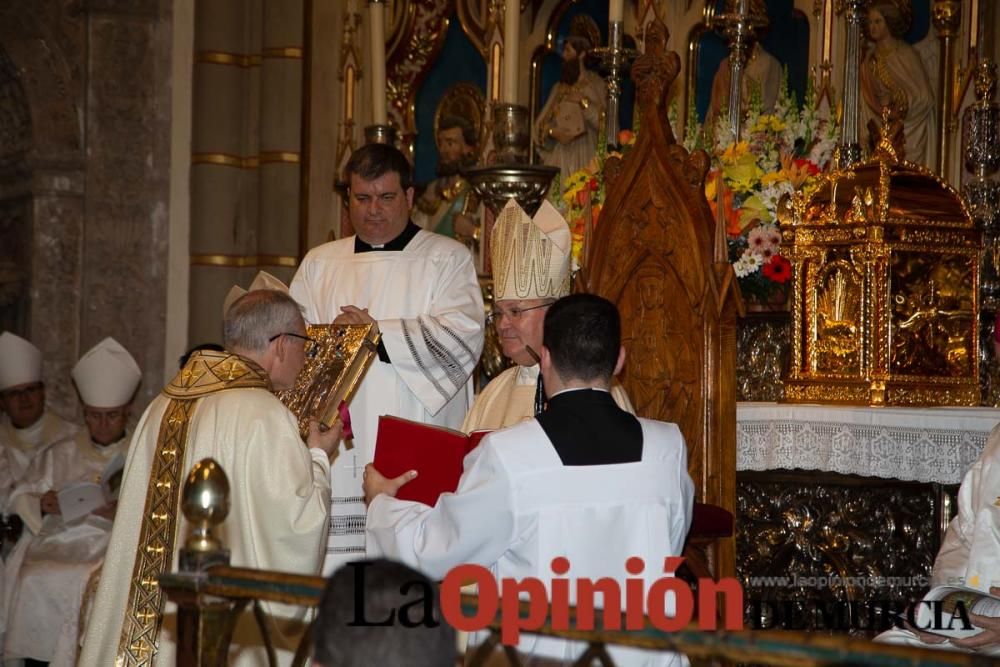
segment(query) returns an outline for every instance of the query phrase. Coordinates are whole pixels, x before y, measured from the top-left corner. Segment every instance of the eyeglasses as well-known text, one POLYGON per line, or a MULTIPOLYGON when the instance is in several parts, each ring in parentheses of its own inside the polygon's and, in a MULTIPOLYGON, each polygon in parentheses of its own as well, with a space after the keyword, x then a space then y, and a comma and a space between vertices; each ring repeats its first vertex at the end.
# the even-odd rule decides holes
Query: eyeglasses
POLYGON ((315 340, 308 336, 295 333, 287 332, 283 332, 285 333, 280 333, 273 336, 268 339, 269 343, 274 341, 283 336, 288 336, 300 339, 311 343, 315 343, 315 340))
POLYGON ((305 353, 308 358, 314 358, 319 348, 316 340, 308 336, 291 332, 283 332, 275 335, 269 338, 268 343, 272 342, 283 336, 288 336, 305 341, 305 353))
POLYGON ((486 317, 487 323, 491 325, 497 324, 504 317, 508 317, 511 321, 515 322, 519 321, 523 313, 534 310, 551 306, 551 303, 545 303, 540 305, 524 308, 512 308, 506 311, 496 308, 486 317))

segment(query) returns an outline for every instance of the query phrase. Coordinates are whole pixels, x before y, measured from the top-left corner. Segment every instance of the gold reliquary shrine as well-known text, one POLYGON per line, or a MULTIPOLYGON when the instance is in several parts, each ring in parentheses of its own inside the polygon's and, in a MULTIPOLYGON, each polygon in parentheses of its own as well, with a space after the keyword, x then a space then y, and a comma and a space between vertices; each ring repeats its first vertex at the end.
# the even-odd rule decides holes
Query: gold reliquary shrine
POLYGON ((882 144, 872 159, 823 175, 818 188, 807 194, 798 193, 784 207, 785 229, 791 229, 794 282, 791 367, 786 384, 786 401, 877 405, 977 405, 979 401, 978 360, 978 310, 979 266, 982 238, 957 192, 929 171, 913 163, 897 161, 892 147, 882 144))

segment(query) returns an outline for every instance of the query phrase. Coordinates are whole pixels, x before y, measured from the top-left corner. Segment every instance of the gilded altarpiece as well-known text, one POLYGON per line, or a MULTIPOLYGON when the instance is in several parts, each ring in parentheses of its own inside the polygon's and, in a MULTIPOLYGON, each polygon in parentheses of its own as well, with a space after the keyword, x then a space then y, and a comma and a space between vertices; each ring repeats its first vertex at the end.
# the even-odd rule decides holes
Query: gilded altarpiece
POLYGON ((897 161, 892 147, 884 139, 874 158, 850 169, 828 173, 812 196, 796 195, 786 214, 793 239, 791 257, 795 280, 792 331, 793 357, 786 387, 786 401, 884 405, 975 405, 979 404, 978 317, 979 258, 983 241, 957 192, 930 172, 913 163, 897 161))

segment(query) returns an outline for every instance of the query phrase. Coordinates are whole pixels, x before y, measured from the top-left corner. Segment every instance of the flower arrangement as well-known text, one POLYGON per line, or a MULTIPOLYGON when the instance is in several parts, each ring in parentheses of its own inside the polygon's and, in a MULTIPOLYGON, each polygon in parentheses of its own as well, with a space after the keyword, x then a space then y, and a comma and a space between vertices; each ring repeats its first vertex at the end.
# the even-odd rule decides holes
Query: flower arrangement
POLYGON ((812 89, 808 90, 803 108, 799 110, 788 92, 787 83, 782 88, 773 113, 762 113, 759 95, 752 95, 743 140, 734 142, 727 118, 720 117, 710 133, 694 121, 692 109, 689 115, 688 131, 684 142, 689 151, 703 147, 712 157, 713 166, 706 178, 705 194, 716 220, 724 221, 728 238, 729 255, 745 298, 758 303, 785 302, 790 285, 791 264, 781 253, 782 234, 777 214, 780 200, 798 190, 807 190, 815 185, 815 177, 831 162, 838 137, 836 125, 827 115, 817 110, 812 89))
MULTIPOLYGON (((720 206, 726 227, 729 255, 745 298, 756 303, 785 302, 790 287, 791 264, 781 253, 782 234, 777 215, 779 203, 784 196, 813 187, 817 176, 830 163, 839 137, 836 122, 818 109, 811 86, 800 110, 788 90, 786 81, 781 90, 773 113, 763 113, 759 95, 752 92, 743 140, 734 142, 726 115, 721 113, 712 129, 697 123, 693 103, 690 107, 684 144, 688 150, 705 149, 712 158, 713 165, 706 178, 705 195, 717 220, 720 206)), ((570 225, 573 241, 573 272, 580 268, 587 223, 595 228, 605 199, 603 175, 604 161, 610 156, 625 156, 635 143, 636 133, 624 129, 618 136, 620 151, 608 153, 602 149, 603 138, 599 137, 597 154, 587 166, 569 175, 551 195, 570 225)), ((675 106, 671 106, 669 116, 672 126, 677 127, 675 106)))

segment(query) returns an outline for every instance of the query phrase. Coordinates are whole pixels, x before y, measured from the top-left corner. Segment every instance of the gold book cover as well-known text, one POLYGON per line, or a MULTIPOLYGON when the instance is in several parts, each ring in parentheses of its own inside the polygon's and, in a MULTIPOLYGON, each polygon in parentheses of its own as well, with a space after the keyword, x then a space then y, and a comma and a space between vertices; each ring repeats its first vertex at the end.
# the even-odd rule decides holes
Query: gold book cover
POLYGON ((327 427, 331 427, 341 418, 338 409, 341 402, 348 403, 377 352, 380 334, 376 323, 366 324, 334 325, 330 324, 308 326, 307 333, 312 340, 306 343, 306 361, 298 376, 293 389, 277 392, 279 398, 297 418, 301 434, 305 439, 308 434, 309 418, 314 417, 327 427))

